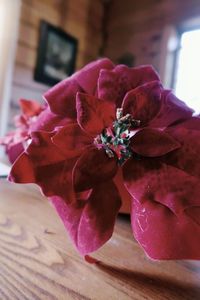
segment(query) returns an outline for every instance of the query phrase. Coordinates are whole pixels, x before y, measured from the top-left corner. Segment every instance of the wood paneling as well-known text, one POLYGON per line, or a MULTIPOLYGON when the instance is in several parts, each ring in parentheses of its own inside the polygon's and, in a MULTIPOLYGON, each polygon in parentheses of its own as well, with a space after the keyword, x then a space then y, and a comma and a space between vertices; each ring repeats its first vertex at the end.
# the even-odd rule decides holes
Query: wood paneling
MULTIPOLYGON (((33 78, 34 70, 36 62, 37 51, 39 35, 39 28, 40 20, 45 20, 61 28, 78 39, 79 43, 78 48, 78 52, 76 64, 76 69, 79 69, 92 60, 96 59, 98 56, 102 41, 101 33, 103 12, 103 6, 101 0, 42 0, 22 0, 20 24, 18 41, 13 82, 12 95, 12 102, 14 101, 16 106, 18 96, 19 97, 37 99, 41 99, 43 92, 49 88, 45 85, 35 82, 33 78)), ((10 109, 13 110, 13 104, 10 109)), ((13 115, 12 110, 10 115, 13 115)))
POLYGON ((191 1, 183 0, 144 0, 138 1, 128 0, 124 1, 118 0, 113 1, 109 12, 108 33, 108 39, 104 53, 108 56, 116 61, 125 53, 129 52, 134 55, 136 64, 153 64, 159 72, 162 36, 166 25, 170 25, 179 26, 185 20, 199 15, 200 9, 200 0, 189 0, 191 1))

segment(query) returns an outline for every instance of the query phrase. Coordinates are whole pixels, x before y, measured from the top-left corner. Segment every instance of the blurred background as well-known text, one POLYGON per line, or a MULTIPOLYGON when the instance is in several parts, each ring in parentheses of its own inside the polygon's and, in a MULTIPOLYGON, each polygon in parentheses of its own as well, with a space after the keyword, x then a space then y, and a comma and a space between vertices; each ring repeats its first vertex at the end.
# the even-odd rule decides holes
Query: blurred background
POLYGON ((123 63, 129 66, 137 66, 141 64, 152 64, 159 73, 165 87, 173 89, 176 95, 199 113, 200 109, 200 77, 199 73, 200 67, 200 0, 75 0, 0 0, 0 135, 5 134, 13 126, 12 119, 19 111, 18 99, 24 98, 42 101, 42 95, 52 84, 84 66, 88 62, 104 56, 108 57, 116 63, 123 63))

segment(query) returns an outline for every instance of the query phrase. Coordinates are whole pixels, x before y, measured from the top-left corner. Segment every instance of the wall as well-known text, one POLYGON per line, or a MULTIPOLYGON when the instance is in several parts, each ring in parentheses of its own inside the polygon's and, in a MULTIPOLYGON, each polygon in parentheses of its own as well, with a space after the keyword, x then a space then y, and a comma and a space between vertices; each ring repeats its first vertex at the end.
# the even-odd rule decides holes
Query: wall
POLYGON ((78 69, 88 62, 97 58, 100 50, 102 41, 101 30, 103 14, 103 8, 101 0, 22 0, 19 34, 13 79, 11 103, 10 118, 10 128, 12 123, 12 117, 19 111, 18 103, 18 99, 22 97, 30 99, 36 99, 41 101, 42 95, 49 87, 45 85, 34 82, 33 77, 37 52, 39 28, 40 20, 42 19, 47 21, 60 27, 70 34, 76 37, 79 41, 78 50, 78 55, 76 65, 76 69, 78 69))
POLYGON ((144 64, 153 64, 159 71, 162 64, 162 50, 163 34, 166 26, 171 24, 178 27, 186 19, 196 16, 200 16, 200 0, 143 0, 139 1, 129 0, 111 0, 110 4, 109 17, 107 32, 108 38, 105 47, 105 55, 116 61, 125 53, 130 52, 135 56, 135 65, 144 64))

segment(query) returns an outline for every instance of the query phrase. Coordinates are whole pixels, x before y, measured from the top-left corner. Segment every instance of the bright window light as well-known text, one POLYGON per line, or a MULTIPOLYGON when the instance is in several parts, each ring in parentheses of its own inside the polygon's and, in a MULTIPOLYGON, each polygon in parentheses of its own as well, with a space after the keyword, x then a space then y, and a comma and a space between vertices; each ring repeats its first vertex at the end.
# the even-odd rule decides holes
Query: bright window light
POLYGON ((200 29, 197 30, 189 31, 182 34, 181 41, 181 47, 177 67, 176 79, 175 92, 178 98, 182 100, 189 106, 194 109, 198 113, 200 113, 200 29))

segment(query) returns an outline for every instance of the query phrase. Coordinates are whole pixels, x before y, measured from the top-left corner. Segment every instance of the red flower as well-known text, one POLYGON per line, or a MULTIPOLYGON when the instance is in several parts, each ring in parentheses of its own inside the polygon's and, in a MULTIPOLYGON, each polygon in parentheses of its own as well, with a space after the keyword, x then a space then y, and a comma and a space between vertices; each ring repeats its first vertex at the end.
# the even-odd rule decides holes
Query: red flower
POLYGON ((44 109, 45 108, 38 103, 38 102, 31 100, 20 99, 19 103, 21 108, 22 114, 15 117, 14 121, 16 129, 8 133, 5 137, 1 138, 0 139, 0 144, 5 146, 6 148, 6 152, 8 156, 11 163, 13 163, 19 155, 23 152, 27 142, 30 137, 30 129, 32 125, 36 122, 38 116, 44 109))
MULTIPOLYGON (((188 163, 185 156, 184 143, 187 139, 186 130, 200 120, 192 117, 193 111, 182 102, 174 97, 170 91, 163 90, 156 73, 149 66, 130 69, 124 66, 114 66, 110 61, 105 59, 91 64, 47 92, 45 96, 54 117, 49 116, 49 108, 43 112, 43 116, 36 125, 37 132, 31 132, 32 141, 28 147, 15 163, 10 174, 10 179, 16 182, 25 183, 33 182, 39 185, 55 206, 78 250, 83 254, 94 251, 106 242, 112 235, 115 219, 121 204, 121 199, 124 195, 130 198, 133 204, 132 217, 132 225, 135 236, 148 255, 154 258, 168 259, 173 258, 200 258, 196 248, 199 238, 195 240, 189 236, 192 230, 199 234, 199 228, 196 224, 196 214, 199 209, 193 209, 194 205, 198 207, 199 203, 197 198, 198 184, 198 175, 185 167, 188 163), (185 208, 189 208, 189 217, 185 217, 185 208), (177 239, 171 234, 172 227, 176 233, 177 239), (182 188, 187 182, 188 188, 182 188), (50 128, 55 130, 48 133, 50 128)), ((195 154, 199 146, 192 148, 195 154)), ((195 139, 191 136, 193 144, 195 139)))

